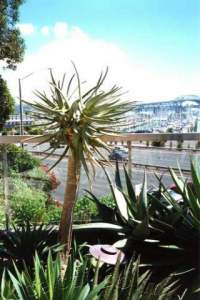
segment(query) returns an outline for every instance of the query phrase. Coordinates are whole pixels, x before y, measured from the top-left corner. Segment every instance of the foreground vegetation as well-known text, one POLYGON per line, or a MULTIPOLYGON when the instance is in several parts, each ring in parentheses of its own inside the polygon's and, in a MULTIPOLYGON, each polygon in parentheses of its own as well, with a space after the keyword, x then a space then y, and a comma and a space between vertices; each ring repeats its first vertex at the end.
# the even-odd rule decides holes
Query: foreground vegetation
MULTIPOLYGON (((115 300, 125 296, 129 299, 165 299, 198 299, 200 290, 198 277, 199 271, 200 212, 199 207, 200 174, 198 161, 191 161, 192 181, 188 182, 181 174, 177 176, 172 169, 170 171, 174 184, 173 190, 182 196, 182 200, 177 202, 169 189, 163 185, 161 178, 157 177, 160 189, 150 192, 146 189, 147 184, 145 175, 141 193, 137 196, 125 168, 124 169, 125 185, 121 185, 123 181, 117 164, 114 184, 107 173, 108 183, 112 187, 110 196, 99 199, 89 192, 87 197, 79 199, 74 210, 75 217, 83 222, 93 221, 89 224, 74 225, 74 236, 77 240, 76 255, 72 254, 65 281, 62 275, 62 266, 56 254, 63 248, 57 242, 58 232, 56 228, 48 227, 38 224, 45 223, 45 213, 41 219, 41 211, 49 213, 47 224, 58 224, 62 209, 51 202, 52 212, 47 206, 49 195, 43 181, 36 187, 32 187, 18 176, 14 174, 12 178, 15 191, 10 200, 15 225, 10 232, 2 231, 0 235, 0 254, 2 281, 2 299, 25 299, 29 293, 36 295, 32 299, 42 299, 44 290, 50 298, 45 299, 66 299, 48 295, 57 295, 74 283, 70 289, 72 294, 63 293, 63 297, 74 297, 74 293, 81 299, 91 299, 90 294, 98 299, 107 299, 108 295, 115 295, 115 300), (80 244, 85 241, 91 243, 101 242, 113 244, 124 251, 127 259, 131 263, 118 266, 115 270, 109 266, 99 264, 99 269, 95 271, 92 260, 88 258, 88 247, 84 246, 82 252, 80 244), (72 264, 77 265, 78 278, 72 279, 74 275, 69 275, 73 268, 72 264), (135 282, 125 282, 133 276, 135 282), (43 280, 47 281, 45 290, 43 286, 43 280), (56 275, 49 276, 49 267, 52 273, 56 275), (35 277, 38 281, 28 282, 35 277), (113 289, 111 290, 111 282, 113 282, 113 289), (80 258, 80 251, 84 254, 80 258), (25 287, 29 285, 29 292, 25 287), (81 285, 78 284, 81 279, 81 285)), ((29 174, 46 179, 47 174, 35 169, 28 170, 29 174)))
POLYGON ((78 72, 74 66, 77 83, 77 93, 75 99, 71 101, 71 89, 74 75, 69 82, 66 95, 63 94, 64 80, 56 82, 51 71, 51 99, 44 93, 37 92, 42 103, 31 104, 38 110, 37 116, 47 121, 48 133, 44 132, 44 142, 50 142, 50 151, 47 156, 51 155, 61 143, 66 145, 63 153, 54 166, 69 152, 67 181, 63 205, 53 200, 51 191, 57 186, 55 175, 37 159, 32 157, 24 150, 15 146, 3 146, 2 152, 7 150, 9 165, 5 171, 5 159, 0 167, 1 179, 0 185, 1 193, 0 206, 5 205, 5 214, 0 214, 2 227, 6 225, 6 230, 0 230, 0 251, 1 299, 106 299, 160 299, 198 299, 200 294, 199 277, 200 209, 200 168, 198 162, 191 161, 191 181, 187 181, 181 173, 177 176, 174 171, 170 170, 174 185, 173 189, 164 186, 161 178, 157 176, 159 188, 151 192, 147 190, 147 180, 145 174, 141 192, 137 195, 125 167, 123 174, 126 185, 122 184, 121 174, 117 163, 114 183, 104 167, 105 172, 112 194, 100 200, 89 191, 82 199, 77 200, 77 193, 80 180, 81 165, 85 170, 89 180, 95 172, 95 164, 103 165, 97 157, 103 158, 100 149, 108 150, 108 145, 100 139, 103 134, 113 133, 113 126, 120 123, 121 115, 130 108, 132 104, 119 102, 121 95, 118 88, 114 87, 106 93, 100 89, 107 75, 107 71, 99 77, 97 84, 85 93, 82 93, 78 72), (90 256, 87 244, 91 245, 96 243, 111 244, 125 252, 125 260, 121 264, 119 256, 115 268, 102 262, 100 256, 98 261, 90 256), (72 226, 73 212, 78 224, 73 224, 73 236, 77 243, 71 251, 72 226), (93 172, 89 172, 88 161, 93 172), (9 189, 12 193, 8 194, 9 189))
POLYGON ((37 254, 34 259, 34 267, 32 271, 26 269, 21 273, 16 266, 13 272, 8 271, 4 271, 1 280, 1 299, 19 299, 23 300, 32 299, 39 299, 56 300, 60 299, 73 300, 95 300, 110 300, 112 296, 113 300, 121 299, 132 300, 130 299, 159 300, 164 299, 168 300, 173 299, 181 299, 177 297, 173 297, 177 287, 177 282, 172 283, 169 277, 155 286, 151 284, 151 275, 149 271, 145 272, 140 270, 139 265, 139 259, 131 261, 122 271, 118 262, 115 268, 109 271, 107 275, 103 274, 100 266, 93 267, 90 258, 82 257, 77 257, 76 253, 71 256, 66 270, 63 274, 61 263, 59 258, 53 259, 51 253, 49 253, 46 266, 43 265, 37 254))

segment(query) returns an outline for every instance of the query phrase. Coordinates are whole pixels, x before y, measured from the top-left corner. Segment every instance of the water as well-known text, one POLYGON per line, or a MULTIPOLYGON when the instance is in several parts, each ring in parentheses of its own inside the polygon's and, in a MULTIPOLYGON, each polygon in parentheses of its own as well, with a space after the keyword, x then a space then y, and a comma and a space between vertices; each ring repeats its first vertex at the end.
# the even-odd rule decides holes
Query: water
POLYGON ((139 125, 135 127, 134 127, 133 131, 135 132, 136 131, 152 131, 156 129, 160 129, 164 126, 166 126, 166 122, 162 121, 164 120, 156 119, 152 119, 154 120, 151 120, 144 122, 144 124, 139 125))

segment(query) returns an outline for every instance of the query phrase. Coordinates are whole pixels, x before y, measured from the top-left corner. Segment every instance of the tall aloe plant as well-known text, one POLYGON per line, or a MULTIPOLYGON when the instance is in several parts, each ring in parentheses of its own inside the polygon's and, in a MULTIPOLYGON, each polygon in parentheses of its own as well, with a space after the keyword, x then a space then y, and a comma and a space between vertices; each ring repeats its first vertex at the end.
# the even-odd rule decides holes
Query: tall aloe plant
POLYGON ((121 101, 121 88, 114 86, 106 92, 101 89, 108 73, 108 69, 100 75, 96 84, 84 93, 82 91, 82 84, 77 70, 74 64, 75 73, 71 78, 65 88, 65 74, 62 80, 57 82, 54 77, 52 71, 50 71, 51 80, 50 83, 50 89, 51 95, 49 96, 44 92, 37 91, 36 94, 39 99, 37 102, 30 103, 25 101, 26 103, 31 104, 35 111, 34 115, 46 121, 46 128, 49 132, 45 134, 42 143, 51 142, 47 155, 48 156, 55 152, 59 144, 66 144, 66 147, 61 156, 52 167, 56 166, 68 153, 67 178, 63 207, 60 225, 60 236, 61 242, 67 245, 66 249, 69 253, 71 242, 72 214, 77 194, 80 178, 81 165, 84 169, 89 179, 91 176, 90 171, 95 172, 95 165, 102 165, 100 159, 107 160, 101 151, 103 149, 109 151, 108 145, 101 139, 102 135, 110 135, 118 133, 115 128, 123 122, 126 112, 133 108, 133 104, 128 101, 121 101), (72 89, 74 79, 76 79, 76 89, 72 89))

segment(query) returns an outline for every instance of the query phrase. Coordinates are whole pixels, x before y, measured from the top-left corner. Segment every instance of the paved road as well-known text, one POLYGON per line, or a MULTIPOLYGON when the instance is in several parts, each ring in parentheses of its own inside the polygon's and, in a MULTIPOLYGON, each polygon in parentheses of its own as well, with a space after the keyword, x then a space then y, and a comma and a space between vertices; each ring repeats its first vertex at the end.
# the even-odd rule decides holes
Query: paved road
MULTIPOLYGON (((141 164, 170 167, 177 167, 178 163, 182 169, 190 169, 190 158, 191 156, 200 158, 200 153, 188 152, 180 151, 172 151, 152 149, 142 149, 134 148, 132 151, 133 158, 133 162, 141 164)), ((55 173, 60 182, 59 186, 55 192, 55 198, 60 201, 63 199, 66 176, 67 160, 65 159, 59 163, 59 164, 54 170, 55 173)), ((110 191, 104 172, 99 168, 96 172, 96 176, 93 182, 93 191, 97 196, 101 196, 106 194, 110 192, 110 191)), ((133 168, 133 184, 138 184, 142 182, 144 174, 144 170, 133 168)), ((86 175, 82 172, 81 180, 81 184, 80 188, 79 195, 83 195, 85 189, 89 189, 88 181, 86 175)), ((157 186, 158 183, 153 171, 147 171, 148 187, 157 186)), ((166 185, 170 185, 172 182, 168 174, 167 173, 163 176, 163 180, 166 185)), ((50 165, 58 158, 49 158, 44 162, 50 165)), ((109 169, 109 172, 113 179, 114 167, 109 169)), ((41 148, 34 148, 34 150, 41 151, 45 147, 41 148)), ((56 153, 61 153, 64 149, 58 149, 56 153)), ((29 150, 32 150, 32 146, 28 146, 29 150)))
MULTIPOLYGON (((97 196, 102 196, 107 194, 111 192, 110 191, 108 183, 104 173, 102 169, 101 168, 97 168, 96 172, 96 176, 92 183, 92 189, 93 193, 97 196)), ((66 176, 67 160, 66 159, 62 161, 61 161, 54 170, 55 174, 60 182, 60 185, 59 185, 54 193, 55 199, 56 199, 62 202, 64 194, 64 192, 66 176)), ((88 180, 86 175, 85 175, 84 171, 82 171, 81 178, 81 183, 79 192, 79 196, 81 196, 85 194, 85 190, 90 188, 89 187, 88 180)), ((140 169, 135 169, 134 167, 133 172, 133 184, 138 184, 142 183, 144 174, 144 170, 140 169)), ((147 171, 147 176, 148 188, 158 186, 158 183, 153 171, 147 171)), ((164 174, 163 178, 163 182, 168 186, 168 185, 172 184, 171 178, 168 174, 164 174)), ((113 168, 109 168, 109 173, 114 180, 114 165, 113 168)), ((45 162, 50 166, 55 160, 55 158, 51 158, 53 159, 49 159, 45 162)), ((124 178, 122 178, 122 181, 124 181, 124 178)), ((120 173, 123 175, 123 172, 120 173)))
POLYGON ((179 163, 181 168, 186 169, 190 169, 190 158, 193 157, 200 157, 199 151, 198 153, 181 151, 171 151, 167 150, 151 149, 133 149, 132 152, 133 158, 133 162, 136 163, 141 163, 146 165, 163 166, 169 168, 167 167, 172 167, 177 168, 179 163))
MULTIPOLYGON (((133 163, 137 163, 142 164, 168 167, 172 167, 177 168, 179 162, 180 167, 184 169, 190 169, 190 157, 193 156, 200 157, 200 152, 187 151, 162 150, 158 149, 138 148, 133 148, 132 151, 133 163)), ((26 146, 27 149, 31 151, 37 151, 41 152, 48 148, 49 144, 34 147, 31 144, 26 146)), ((57 149, 55 153, 60 154, 64 151, 63 147, 62 149, 57 149)))

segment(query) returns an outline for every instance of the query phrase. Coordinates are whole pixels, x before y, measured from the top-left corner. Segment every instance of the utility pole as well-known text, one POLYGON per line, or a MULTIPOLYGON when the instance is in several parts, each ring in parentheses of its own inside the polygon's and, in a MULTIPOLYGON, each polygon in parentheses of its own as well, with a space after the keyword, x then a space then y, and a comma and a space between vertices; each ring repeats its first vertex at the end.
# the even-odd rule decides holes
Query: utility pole
POLYGON ((22 95, 21 84, 21 80, 20 78, 18 79, 19 93, 20 109, 20 135, 23 135, 24 131, 23 130, 23 112, 22 99, 22 95))
POLYGON ((3 162, 2 160, 3 170, 3 192, 4 198, 5 212, 6 230, 9 230, 10 224, 10 213, 9 196, 8 178, 8 164, 7 153, 7 149, 6 145, 4 145, 2 150, 2 154, 3 162))
MULTIPOLYGON (((33 74, 35 72, 32 72, 22 78, 18 78, 19 95, 20 107, 20 135, 22 136, 24 135, 23 120, 23 111, 22 98, 22 94, 21 81, 27 78, 33 74)), ((24 147, 22 142, 21 144, 22 148, 24 147)))

